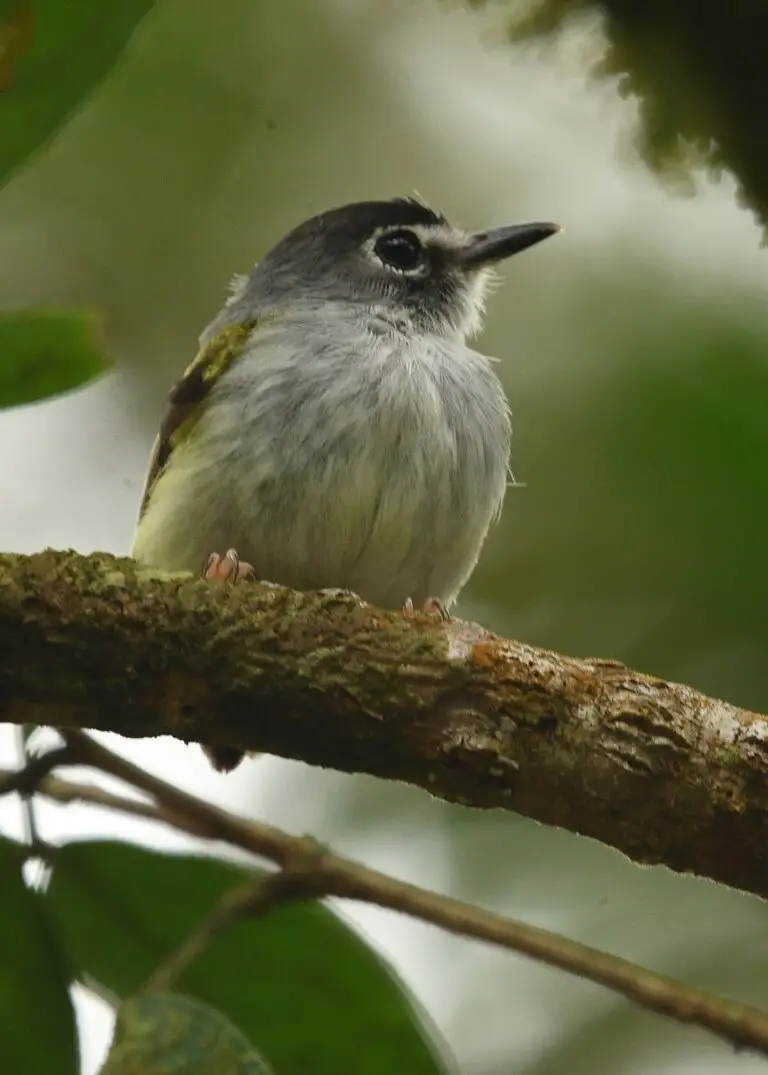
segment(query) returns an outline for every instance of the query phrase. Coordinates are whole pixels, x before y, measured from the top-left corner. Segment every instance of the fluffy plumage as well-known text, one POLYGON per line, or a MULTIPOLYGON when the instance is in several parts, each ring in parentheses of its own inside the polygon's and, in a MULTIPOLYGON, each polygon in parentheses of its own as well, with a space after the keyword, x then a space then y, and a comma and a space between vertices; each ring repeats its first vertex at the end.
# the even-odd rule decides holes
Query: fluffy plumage
POLYGON ((508 473, 510 426, 506 398, 488 359, 466 345, 465 338, 479 326, 485 289, 493 263, 554 233, 554 225, 528 225, 466 235, 419 201, 400 199, 348 206, 319 215, 288 233, 247 276, 237 278, 225 307, 202 334, 200 352, 173 391, 153 453, 133 551, 139 561, 167 570, 201 571, 210 553, 234 546, 260 577, 298 589, 343 588, 390 609, 435 598, 450 607, 475 566, 489 526, 501 509, 508 473))
POLYGON ((351 318, 345 303, 316 313, 293 311, 256 328, 238 358, 228 366, 199 407, 192 427, 174 445, 148 494, 133 553, 145 563, 173 570, 201 570, 210 551, 233 547, 267 579, 299 589, 343 586, 384 607, 402 607, 409 597, 418 604, 433 596, 450 605, 475 564, 487 528, 501 505, 506 484, 509 429, 507 408, 500 384, 485 358, 454 340, 419 337, 418 342, 367 312, 351 318), (354 354, 339 341, 356 339, 354 354))

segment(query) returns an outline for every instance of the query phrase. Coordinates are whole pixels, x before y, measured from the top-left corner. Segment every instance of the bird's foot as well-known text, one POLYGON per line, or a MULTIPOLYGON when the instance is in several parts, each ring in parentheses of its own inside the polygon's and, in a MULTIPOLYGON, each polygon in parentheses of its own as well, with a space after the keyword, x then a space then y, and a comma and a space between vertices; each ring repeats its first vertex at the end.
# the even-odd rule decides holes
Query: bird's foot
POLYGON ((242 581, 252 581, 256 579, 256 571, 251 564, 240 560, 235 549, 229 548, 223 557, 217 553, 211 553, 206 564, 202 577, 208 581, 218 581, 234 583, 242 581))
MULTIPOLYGON (((209 557, 203 572, 203 578, 208 581, 215 581, 233 584, 243 581, 252 581, 257 579, 255 568, 249 563, 241 561, 235 549, 230 548, 223 556, 213 552, 209 557)), ((202 749, 215 769, 225 774, 236 768, 246 755, 235 748, 218 746, 212 747, 203 745, 202 749)))
MULTIPOLYGON (((435 617, 441 621, 449 621, 451 617, 445 605, 439 598, 433 597, 429 597, 422 605, 418 611, 435 617)), ((408 598, 403 608, 403 613, 407 618, 416 615, 412 599, 408 598)))

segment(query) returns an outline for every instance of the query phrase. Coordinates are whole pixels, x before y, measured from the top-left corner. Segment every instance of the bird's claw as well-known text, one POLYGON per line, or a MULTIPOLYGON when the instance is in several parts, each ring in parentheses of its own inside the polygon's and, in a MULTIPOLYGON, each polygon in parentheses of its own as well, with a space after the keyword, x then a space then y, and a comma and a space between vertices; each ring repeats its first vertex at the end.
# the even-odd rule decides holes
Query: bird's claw
POLYGON ((223 557, 217 553, 211 553, 206 564, 202 577, 208 581, 218 581, 234 583, 245 581, 252 581, 256 579, 256 573, 254 567, 249 563, 240 560, 235 549, 229 548, 223 557))
MULTIPOLYGON (((449 621, 451 617, 444 603, 438 598, 434 597, 429 597, 422 605, 418 611, 428 615, 433 616, 441 621, 449 621)), ((412 600, 408 597, 403 608, 403 614, 407 617, 413 617, 416 613, 412 600)))

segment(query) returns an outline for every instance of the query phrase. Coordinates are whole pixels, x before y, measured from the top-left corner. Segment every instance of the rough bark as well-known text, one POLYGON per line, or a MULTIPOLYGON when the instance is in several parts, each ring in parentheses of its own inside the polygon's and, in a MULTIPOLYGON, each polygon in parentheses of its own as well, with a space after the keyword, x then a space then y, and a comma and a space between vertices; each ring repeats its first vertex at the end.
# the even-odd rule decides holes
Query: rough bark
POLYGON ((133 738, 169 734, 185 740, 266 752, 348 772, 361 771, 418 785, 439 797, 473 807, 505 809, 599 839, 642 863, 661 863, 768 896, 768 719, 704 696, 691 689, 636 673, 618 662, 567 658, 493 635, 475 624, 387 613, 349 597, 295 592, 263 585, 214 586, 185 575, 164 575, 142 569, 131 560, 49 551, 33 556, 0 556, 0 721, 114 731, 133 738))

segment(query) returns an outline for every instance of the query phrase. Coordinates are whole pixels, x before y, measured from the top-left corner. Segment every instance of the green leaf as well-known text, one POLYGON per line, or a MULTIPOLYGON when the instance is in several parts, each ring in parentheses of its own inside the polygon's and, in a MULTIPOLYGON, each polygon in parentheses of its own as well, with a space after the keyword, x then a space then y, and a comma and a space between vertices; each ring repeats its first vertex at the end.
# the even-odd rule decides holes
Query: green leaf
POLYGON ((0 837, 0 1070, 20 1075, 78 1075, 79 1063, 76 1025, 69 989, 71 974, 48 916, 44 898, 24 884, 21 871, 26 849, 0 837))
POLYGON ((213 1008, 191 998, 169 993, 130 998, 121 1005, 117 1017, 114 1037, 109 1054, 99 1075, 176 1075, 251 1075, 272 1075, 271 1070, 250 1043, 233 1024, 213 1008))
POLYGON ((81 386, 104 371, 108 362, 93 316, 80 312, 32 311, 0 312, 0 408, 35 402, 81 386))
MULTIPOLYGON (((178 989, 216 1007, 240 1028, 281 1075, 338 1075, 339 1071, 367 1075, 436 1075, 447 1070, 411 996, 383 960, 337 917, 315 902, 284 906, 269 914, 235 926, 214 941, 177 984, 178 989)), ((162 854, 115 841, 71 843, 57 851, 53 880, 46 897, 78 976, 88 975, 123 998, 140 989, 151 974, 202 921, 225 892, 254 876, 252 872, 208 858, 162 854)))
POLYGON ((101 0, 0 0, 0 187, 18 166, 52 135, 104 77, 120 57, 138 23, 154 5, 155 0, 120 0, 114 4, 101 0))

